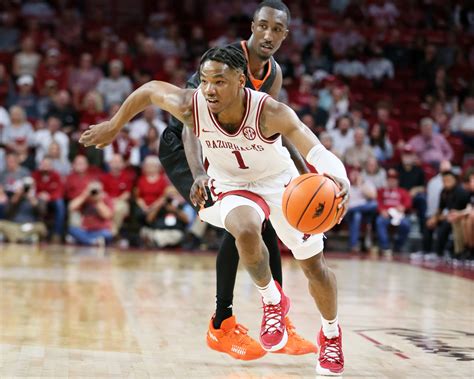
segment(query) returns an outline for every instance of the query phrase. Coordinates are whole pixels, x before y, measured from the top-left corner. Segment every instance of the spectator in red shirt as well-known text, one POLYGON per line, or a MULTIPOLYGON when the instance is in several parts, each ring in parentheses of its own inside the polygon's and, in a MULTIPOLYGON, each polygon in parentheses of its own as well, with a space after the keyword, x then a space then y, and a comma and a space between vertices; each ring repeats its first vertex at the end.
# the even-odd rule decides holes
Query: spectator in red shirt
POLYGON ((142 217, 146 217, 156 204, 160 203, 161 199, 164 195, 166 188, 170 185, 165 173, 164 172, 158 157, 149 155, 145 159, 143 165, 143 172, 138 181, 137 188, 137 204, 142 213, 142 217))
MULTIPOLYGON (((72 172, 66 177, 64 195, 66 201, 70 201, 79 196, 87 187, 92 181, 97 179, 95 174, 89 171, 89 164, 87 158, 83 155, 77 155, 74 160, 72 166, 72 172)), ((68 225, 80 225, 80 216, 79 212, 72 212, 70 211, 68 216, 68 225)))
POLYGON ((411 199, 409 194, 406 190, 399 187, 398 172, 394 169, 390 169, 388 172, 387 187, 379 189, 377 196, 379 214, 376 220, 376 227, 379 243, 384 254, 390 256, 392 252, 390 248, 390 244, 388 230, 389 224, 397 228, 397 234, 394 246, 395 251, 400 251, 408 236, 411 226, 409 218, 405 213, 411 206, 411 199))
POLYGON ((50 212, 54 213, 54 219, 52 241, 57 243, 61 241, 64 231, 64 223, 66 211, 63 197, 64 187, 60 176, 57 172, 53 170, 52 161, 49 157, 44 157, 40 163, 37 171, 33 172, 32 176, 35 181, 37 193, 37 197, 40 202, 40 207, 46 214, 50 212))
POLYGON ((124 219, 130 214, 130 208, 129 201, 132 189, 134 177, 129 171, 125 170, 125 165, 122 156, 118 154, 114 154, 109 163, 109 172, 103 175, 101 179, 105 193, 111 198, 114 209, 112 234, 116 235, 120 229, 124 219))
POLYGON ((112 230, 113 205, 111 200, 103 190, 102 183, 95 181, 90 183, 84 191, 69 204, 69 211, 74 212, 79 211, 82 217, 81 226, 69 226, 69 233, 78 243, 89 246, 103 246, 113 239, 112 230))
POLYGON ((56 82, 59 89, 67 89, 68 79, 68 73, 66 67, 64 67, 60 60, 60 54, 59 50, 55 48, 52 48, 47 51, 45 60, 38 69, 37 73, 36 82, 39 94, 46 94, 46 86, 47 82, 51 80, 56 82))

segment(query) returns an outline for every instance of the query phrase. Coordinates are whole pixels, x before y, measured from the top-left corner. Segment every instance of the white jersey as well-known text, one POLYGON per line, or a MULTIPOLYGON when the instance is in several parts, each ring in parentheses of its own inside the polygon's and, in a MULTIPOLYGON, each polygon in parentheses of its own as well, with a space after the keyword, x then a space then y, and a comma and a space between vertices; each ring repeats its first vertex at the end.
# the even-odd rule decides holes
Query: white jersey
POLYGON ((231 134, 225 131, 208 108, 206 100, 200 89, 196 91, 193 98, 193 104, 194 132, 201 142, 203 154, 203 158, 209 162, 208 175, 212 178, 222 183, 239 183, 243 184, 263 179, 285 171, 294 164, 290 157, 288 150, 282 145, 282 140, 280 134, 270 138, 265 138, 260 131, 259 120, 264 103, 270 96, 265 93, 245 88, 246 101, 245 114, 237 131, 231 134))

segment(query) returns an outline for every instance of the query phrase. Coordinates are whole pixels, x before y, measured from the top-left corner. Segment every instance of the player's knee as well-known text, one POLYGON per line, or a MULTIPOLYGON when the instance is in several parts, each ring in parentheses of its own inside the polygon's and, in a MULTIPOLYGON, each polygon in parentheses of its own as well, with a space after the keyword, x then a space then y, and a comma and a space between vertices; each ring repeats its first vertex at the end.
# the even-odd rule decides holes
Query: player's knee
POLYGON ((300 264, 304 273, 308 279, 315 279, 317 280, 327 275, 328 270, 328 266, 327 266, 323 257, 322 252, 308 259, 301 261, 300 260, 300 264))
POLYGON ((252 225, 242 225, 237 232, 235 236, 236 240, 237 243, 241 245, 255 245, 261 238, 260 230, 258 226, 252 225))

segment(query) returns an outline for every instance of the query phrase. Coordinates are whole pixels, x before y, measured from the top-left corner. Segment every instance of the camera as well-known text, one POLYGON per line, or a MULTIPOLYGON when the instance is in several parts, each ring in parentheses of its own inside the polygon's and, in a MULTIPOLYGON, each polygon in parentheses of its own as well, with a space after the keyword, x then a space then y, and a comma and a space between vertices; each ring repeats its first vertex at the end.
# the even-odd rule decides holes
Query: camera
POLYGON ((95 196, 99 194, 102 188, 101 187, 100 183, 93 183, 90 188, 89 195, 91 196, 95 196))
POLYGON ((23 191, 26 193, 28 193, 31 189, 33 187, 34 181, 31 177, 27 177, 23 179, 23 191))

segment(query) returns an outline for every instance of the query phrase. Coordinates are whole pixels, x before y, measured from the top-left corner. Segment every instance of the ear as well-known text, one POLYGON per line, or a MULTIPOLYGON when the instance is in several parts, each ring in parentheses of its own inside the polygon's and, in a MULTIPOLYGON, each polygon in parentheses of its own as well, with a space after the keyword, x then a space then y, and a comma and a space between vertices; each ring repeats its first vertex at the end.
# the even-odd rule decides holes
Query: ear
POLYGON ((241 88, 245 88, 246 82, 246 76, 242 73, 239 78, 239 87, 241 88))
POLYGON ((254 20, 253 22, 252 20, 251 27, 252 35, 254 33, 255 25, 254 20))
POLYGON ((285 33, 283 39, 284 41, 286 39, 289 33, 289 30, 287 29, 286 28, 285 33))

